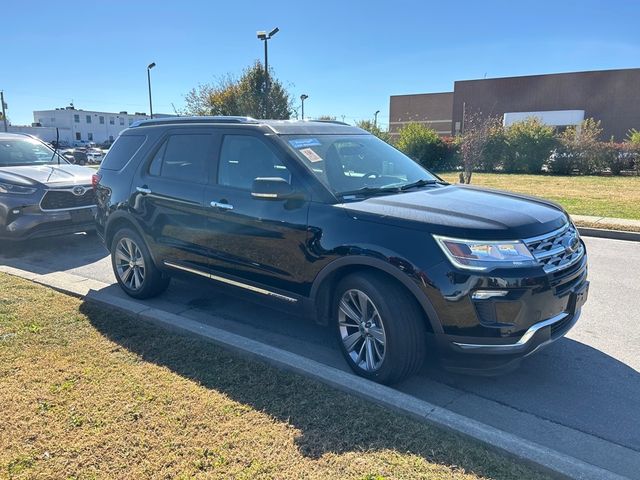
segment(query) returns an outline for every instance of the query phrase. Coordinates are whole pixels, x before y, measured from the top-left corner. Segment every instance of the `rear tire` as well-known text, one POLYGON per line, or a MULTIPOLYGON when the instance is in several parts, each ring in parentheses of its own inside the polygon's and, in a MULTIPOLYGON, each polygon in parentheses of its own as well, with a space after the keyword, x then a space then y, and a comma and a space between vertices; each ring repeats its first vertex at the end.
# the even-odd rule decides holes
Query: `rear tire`
POLYGON ((426 354, 426 331, 422 313, 416 301, 401 285, 381 274, 366 272, 347 276, 338 283, 333 302, 333 319, 341 350, 348 364, 356 374, 374 381, 385 384, 396 383, 414 374, 422 367, 426 354))
POLYGON ((170 283, 170 278, 157 269, 145 243, 138 233, 128 227, 116 231, 111 244, 111 258, 113 271, 118 283, 125 293, 134 298, 141 299, 152 298, 164 292, 170 283))

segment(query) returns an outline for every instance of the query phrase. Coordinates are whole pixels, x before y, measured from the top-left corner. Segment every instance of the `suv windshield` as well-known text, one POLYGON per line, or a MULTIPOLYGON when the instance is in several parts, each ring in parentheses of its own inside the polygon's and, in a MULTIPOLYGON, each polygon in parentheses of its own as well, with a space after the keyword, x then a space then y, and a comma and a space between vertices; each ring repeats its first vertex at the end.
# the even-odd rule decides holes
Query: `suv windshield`
POLYGON ((53 155, 53 150, 49 148, 41 142, 32 138, 26 137, 19 139, 0 139, 0 167, 40 165, 55 163, 69 163, 61 157, 59 161, 57 157, 53 155))
POLYGON ((285 142, 322 182, 336 195, 354 194, 360 192, 364 194, 398 190, 405 185, 416 186, 438 182, 437 178, 408 157, 385 142, 372 135, 353 135, 281 135, 285 142))

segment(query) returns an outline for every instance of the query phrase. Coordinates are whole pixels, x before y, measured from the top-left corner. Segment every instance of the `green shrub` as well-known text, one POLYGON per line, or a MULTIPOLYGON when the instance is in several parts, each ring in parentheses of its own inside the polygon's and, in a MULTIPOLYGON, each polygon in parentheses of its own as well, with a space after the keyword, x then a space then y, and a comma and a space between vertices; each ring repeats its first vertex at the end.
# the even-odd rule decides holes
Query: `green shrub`
POLYGON ((636 129, 630 129, 627 136, 628 140, 629 143, 640 146, 640 131, 636 129))
POLYGON ((543 167, 549 160, 550 156, 557 144, 553 128, 543 124, 537 118, 530 118, 523 121, 514 123, 505 130, 505 138, 506 146, 503 166, 505 171, 510 172, 540 173, 543 167))
POLYGON ((396 144, 397 148, 423 166, 431 170, 442 170, 447 168, 446 164, 450 156, 449 151, 445 143, 434 130, 418 123, 409 123, 399 131, 399 135, 396 144))
POLYGON ((507 152, 507 147, 505 129, 499 124, 494 124, 489 129, 489 134, 485 143, 480 160, 478 165, 478 169, 485 172, 493 172, 503 166, 505 157, 507 152))

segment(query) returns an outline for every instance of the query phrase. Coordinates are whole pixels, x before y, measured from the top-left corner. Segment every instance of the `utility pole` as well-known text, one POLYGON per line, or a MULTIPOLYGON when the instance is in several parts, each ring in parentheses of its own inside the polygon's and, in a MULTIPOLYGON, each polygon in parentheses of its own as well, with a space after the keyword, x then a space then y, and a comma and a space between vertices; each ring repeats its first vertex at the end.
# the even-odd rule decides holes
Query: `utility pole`
POLYGON ((265 119, 268 119, 270 115, 269 106, 270 82, 269 72, 268 67, 268 42, 274 35, 278 33, 279 28, 277 27, 267 33, 266 31, 257 31, 257 38, 262 41, 264 41, 264 63, 265 85, 265 96, 264 101, 265 115, 265 119))
POLYGON ((150 111, 150 118, 153 119, 152 98, 151 89, 150 70, 156 66, 155 62, 152 63, 147 66, 148 86, 149 103, 150 111))
POLYGON ((2 108, 2 113, 4 128, 4 132, 8 132, 8 127, 6 115, 6 105, 4 101, 4 95, 3 91, 0 91, 0 101, 2 108))
POLYGON ((308 97, 308 95, 304 94, 303 94, 300 96, 301 100, 301 107, 302 119, 303 121, 305 117, 304 112, 304 102, 308 97))

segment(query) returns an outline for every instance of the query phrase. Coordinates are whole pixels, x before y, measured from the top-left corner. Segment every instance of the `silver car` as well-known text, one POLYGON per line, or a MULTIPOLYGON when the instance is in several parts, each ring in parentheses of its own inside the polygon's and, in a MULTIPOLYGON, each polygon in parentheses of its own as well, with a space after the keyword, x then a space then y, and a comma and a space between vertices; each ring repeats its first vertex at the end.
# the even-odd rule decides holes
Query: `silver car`
POLYGON ((94 230, 95 198, 92 182, 93 169, 71 164, 62 156, 57 154, 48 146, 37 138, 22 134, 0 133, 0 240, 16 240, 94 230))

